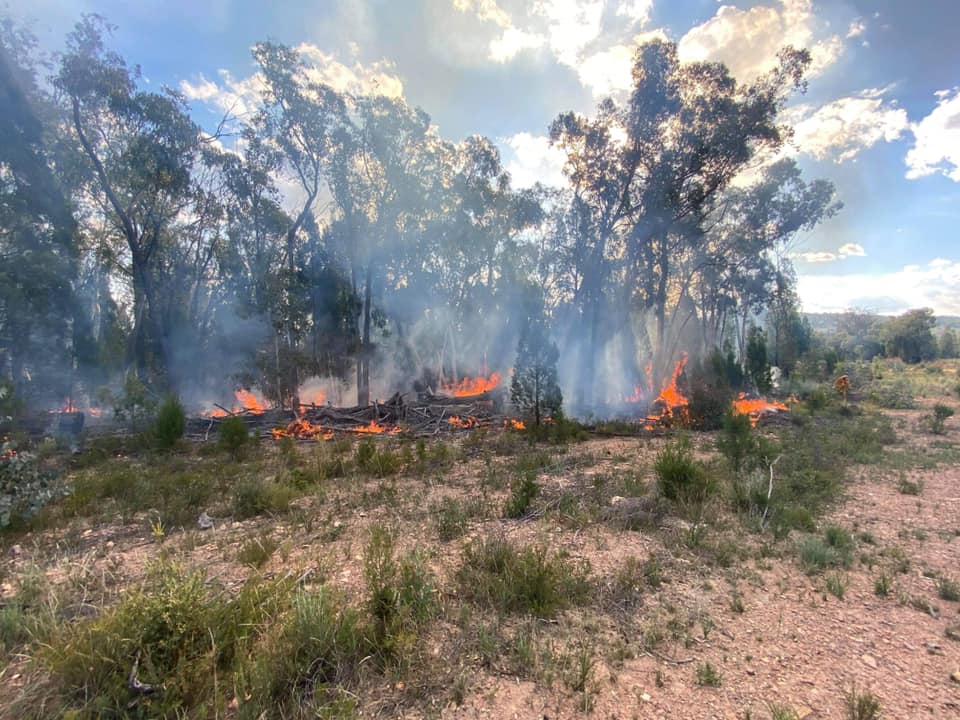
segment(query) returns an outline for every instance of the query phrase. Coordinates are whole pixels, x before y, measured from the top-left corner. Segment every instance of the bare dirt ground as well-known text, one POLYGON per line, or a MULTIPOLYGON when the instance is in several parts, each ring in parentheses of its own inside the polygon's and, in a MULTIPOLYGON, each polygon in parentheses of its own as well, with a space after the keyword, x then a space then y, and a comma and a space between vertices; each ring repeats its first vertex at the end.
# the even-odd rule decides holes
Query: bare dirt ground
MULTIPOLYGON (((505 489, 485 486, 491 469, 482 456, 467 454, 440 477, 368 480, 330 486, 321 497, 302 497, 288 515, 237 522, 221 517, 212 531, 188 530, 154 538, 143 516, 118 524, 77 520, 63 528, 28 534, 6 549, 0 594, 9 598, 39 574, 46 592, 80 597, 75 614, 115 599, 120 589, 141 580, 148 562, 162 555, 206 570, 210 578, 235 589, 253 572, 236 558, 247 539, 267 532, 279 547, 260 572, 270 575, 296 573, 308 583, 328 582, 354 598, 363 592, 362 551, 372 525, 391 526, 402 546, 426 548, 443 597, 457 602, 455 573, 464 546, 478 538, 502 534, 518 544, 539 543, 589 563, 592 578, 602 586, 630 559, 660 558, 662 584, 644 590, 637 604, 614 611, 593 605, 564 612, 552 621, 509 620, 502 633, 515 640, 520 627, 532 638, 531 666, 514 673, 515 662, 479 662, 473 649, 443 621, 431 633, 428 647, 441 664, 457 665, 459 689, 435 688, 430 701, 384 703, 381 690, 360 699, 360 713, 385 717, 498 718, 771 718, 775 704, 792 709, 799 718, 844 718, 846 695, 854 687, 872 691, 881 701, 885 718, 960 718, 960 685, 950 677, 960 669, 960 604, 939 597, 937 577, 960 578, 960 468, 956 464, 903 471, 907 464, 855 468, 845 498, 823 521, 847 528, 857 537, 856 561, 835 576, 845 589, 842 600, 826 590, 824 575, 807 575, 797 562, 790 538, 776 545, 719 514, 709 533, 709 542, 734 548, 734 561, 712 562, 683 545, 684 523, 670 519, 651 531, 624 531, 599 522, 580 526, 547 514, 531 522, 500 519, 505 489), (478 500, 491 510, 471 519, 465 536, 443 543, 437 538, 430 509, 442 496, 478 500), (554 657, 570 658, 582 650, 591 658, 583 687, 561 680, 570 674, 571 662, 541 663, 538 653, 552 647, 554 657), (660 630, 667 639, 653 648, 643 633, 660 630), (890 581, 886 597, 876 594, 875 584, 882 575, 890 581), (701 680, 707 663, 716 673, 715 687, 701 680), (904 493, 902 479, 915 483, 918 494, 904 493)), ((663 441, 654 439, 596 439, 574 446, 538 476, 545 495, 591 484, 594 475, 631 471, 652 484, 651 460, 663 441)), ((938 449, 916 427, 921 410, 892 413, 902 439, 897 451, 919 457, 938 449)), ((34 671, 26 655, 13 657, 0 673, 0 707, 19 693, 34 671)), ((943 446, 950 445, 960 430, 954 420, 943 446)), ((706 450, 713 440, 703 435, 697 442, 706 450)))

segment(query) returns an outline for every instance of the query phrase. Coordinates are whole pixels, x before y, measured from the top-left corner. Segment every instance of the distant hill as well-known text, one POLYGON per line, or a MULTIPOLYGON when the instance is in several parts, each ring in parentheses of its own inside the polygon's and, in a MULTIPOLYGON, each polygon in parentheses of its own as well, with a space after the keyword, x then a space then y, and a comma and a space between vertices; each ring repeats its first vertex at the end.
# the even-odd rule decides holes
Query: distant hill
MULTIPOLYGON (((840 313, 803 313, 808 320, 815 331, 827 333, 834 331, 840 313)), ((960 330, 960 316, 938 316, 936 319, 936 326, 937 330, 949 328, 960 330)), ((888 317, 877 314, 874 317, 881 319, 888 317)))

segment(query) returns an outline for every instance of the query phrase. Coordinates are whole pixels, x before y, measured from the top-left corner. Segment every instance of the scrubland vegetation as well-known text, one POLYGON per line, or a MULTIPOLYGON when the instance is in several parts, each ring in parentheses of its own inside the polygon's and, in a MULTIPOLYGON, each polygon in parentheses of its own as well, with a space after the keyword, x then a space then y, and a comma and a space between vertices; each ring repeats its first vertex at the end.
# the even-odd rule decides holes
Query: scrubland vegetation
MULTIPOLYGON (((90 439, 77 455, 46 442, 24 455, 52 498, 41 510, 15 517, 5 532, 0 640, 4 659, 3 705, 10 717, 336 717, 452 714, 499 679, 521 678, 573 712, 589 713, 644 659, 656 663, 656 678, 643 691, 655 697, 661 687, 687 686, 691 707, 712 702, 703 693, 721 692, 742 675, 752 649, 712 650, 718 638, 736 637, 757 610, 747 599, 767 583, 783 582, 790 569, 834 603, 873 602, 949 619, 960 596, 954 568, 929 564, 903 547, 925 541, 917 532, 882 538, 843 519, 844 497, 855 480, 898 489, 896 496, 924 501, 923 469, 948 467, 960 457, 949 416, 938 430, 928 425, 957 379, 955 363, 910 367, 880 362, 846 368, 855 380, 847 403, 828 385, 801 384, 787 422, 753 428, 742 416, 727 415, 719 431, 609 438, 580 426, 558 442, 541 442, 536 432, 473 430, 450 440, 390 438, 304 442, 248 438, 226 423, 221 439, 193 445, 156 429, 177 423, 173 409, 162 411, 153 430, 140 437, 90 439), (920 409, 885 411, 876 400, 894 386, 920 409), (906 579, 916 566, 929 576, 929 593, 918 593, 906 579), (197 528, 203 511, 212 519, 212 529, 197 528)), ((879 717, 884 688, 867 686, 834 697, 830 706, 852 718, 879 717)), ((794 717, 779 697, 757 693, 748 697, 752 717, 794 717)), ((960 532, 948 524, 922 531, 948 537, 960 532)))

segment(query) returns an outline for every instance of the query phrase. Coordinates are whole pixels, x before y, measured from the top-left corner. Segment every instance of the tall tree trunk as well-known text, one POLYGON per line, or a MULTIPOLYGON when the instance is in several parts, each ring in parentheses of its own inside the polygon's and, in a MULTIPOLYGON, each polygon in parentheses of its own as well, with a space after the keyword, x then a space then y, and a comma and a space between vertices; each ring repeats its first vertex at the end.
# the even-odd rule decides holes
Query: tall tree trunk
POLYGON ((358 379, 358 405, 363 406, 369 405, 370 393, 370 371, 371 351, 370 344, 371 322, 372 282, 372 263, 367 266, 364 296, 363 326, 358 379))

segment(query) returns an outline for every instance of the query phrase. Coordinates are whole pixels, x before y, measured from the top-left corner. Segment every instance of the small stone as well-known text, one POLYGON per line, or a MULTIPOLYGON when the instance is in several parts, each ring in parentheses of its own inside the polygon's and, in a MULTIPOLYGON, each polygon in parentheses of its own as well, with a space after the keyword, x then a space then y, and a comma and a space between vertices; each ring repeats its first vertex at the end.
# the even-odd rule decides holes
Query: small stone
POLYGON ((332 525, 334 529, 338 529, 342 526, 342 522, 339 520, 335 520, 332 525))
POLYGON ((639 695, 640 699, 644 702, 650 702, 652 698, 651 697, 648 693, 644 692, 639 695))
POLYGON ((861 660, 864 664, 873 669, 876 669, 878 666, 876 659, 872 656, 868 654, 861 655, 861 660))
POLYGON ((22 547, 18 544, 16 544, 11 547, 9 552, 11 557, 19 557, 22 553, 22 547))
POLYGON ((932 655, 938 655, 942 654, 942 646, 936 643, 927 643, 926 646, 928 653, 932 655))
POLYGON ((208 530, 213 528, 214 524, 213 520, 205 510, 199 517, 197 523, 199 530, 208 530))
POLYGON ((795 714, 798 720, 805 720, 813 715, 813 711, 810 707, 803 705, 799 705, 795 710, 795 714))
POLYGON ((105 544, 105 549, 109 550, 113 549, 115 546, 115 542, 111 540, 105 544))
POLYGON ((950 639, 956 641, 960 641, 960 624, 954 624, 949 626, 945 630, 945 636, 950 639))
POLYGON ((951 676, 951 680, 956 683, 960 685, 960 670, 956 670, 951 676))
POLYGON ((756 675, 756 673, 755 669, 751 668, 747 668, 746 670, 746 674, 751 677, 756 675))

